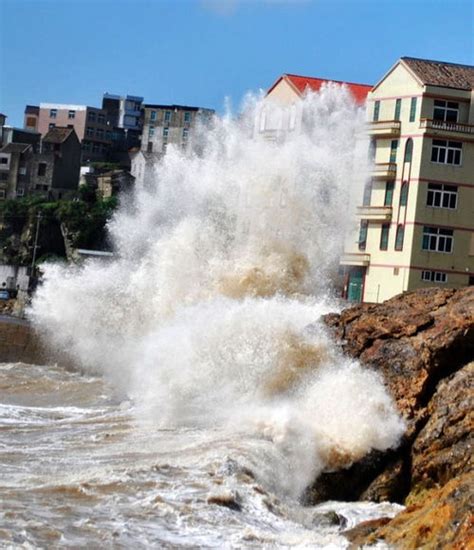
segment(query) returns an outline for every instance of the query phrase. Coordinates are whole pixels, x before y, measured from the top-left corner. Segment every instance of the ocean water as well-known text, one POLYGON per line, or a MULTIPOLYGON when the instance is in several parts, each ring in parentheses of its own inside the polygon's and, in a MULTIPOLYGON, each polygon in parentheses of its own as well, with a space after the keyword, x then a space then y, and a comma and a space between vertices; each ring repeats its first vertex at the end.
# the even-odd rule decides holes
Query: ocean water
POLYGON ((288 108, 249 97, 241 117, 224 117, 199 130, 190 151, 171 147, 144 186, 125 198, 109 227, 116 258, 108 263, 92 261, 80 266, 47 265, 28 316, 53 349, 63 352, 72 371, 60 366, 2 366, 7 397, 2 399, 4 430, 2 501, 6 503, 0 534, 14 544, 79 546, 224 548, 273 547, 345 548, 340 526, 329 525, 328 508, 340 514, 346 527, 366 518, 395 513, 396 505, 326 503, 316 508, 303 508, 298 502, 304 490, 322 471, 345 468, 371 450, 396 447, 405 427, 379 376, 341 354, 327 333, 320 316, 340 308, 335 289, 339 255, 356 222, 353 212, 368 172, 363 110, 354 105, 346 89, 333 85, 297 104, 296 123, 283 130, 294 115, 288 108))
POLYGON ((367 519, 394 515, 401 507, 392 504, 354 503, 327 503, 314 507, 302 507, 297 500, 279 492, 262 474, 262 464, 270 465, 277 460, 273 441, 246 432, 230 433, 221 427, 160 429, 137 421, 136 411, 130 401, 123 401, 102 378, 69 371, 57 366, 0 364, 0 385, 1 389, 0 422, 1 441, 0 454, 0 548, 345 548, 348 544, 339 532, 367 519), (341 525, 334 525, 327 511, 335 511, 341 519, 341 525))

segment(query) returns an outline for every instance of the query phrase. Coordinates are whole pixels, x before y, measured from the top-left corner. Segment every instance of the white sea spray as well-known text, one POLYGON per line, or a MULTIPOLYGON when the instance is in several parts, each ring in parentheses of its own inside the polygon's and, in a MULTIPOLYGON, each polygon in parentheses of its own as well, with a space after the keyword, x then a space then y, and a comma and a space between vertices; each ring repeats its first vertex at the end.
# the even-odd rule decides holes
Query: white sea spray
POLYGON ((258 456, 252 466, 258 476, 282 492, 297 496, 322 469, 345 467, 372 449, 384 449, 396 445, 405 428, 379 377, 337 351, 318 318, 337 307, 330 292, 345 238, 354 225, 354 198, 360 191, 367 173, 366 148, 363 138, 364 111, 354 105, 347 90, 333 85, 306 97, 298 107, 298 122, 294 131, 282 132, 289 109, 250 98, 245 113, 237 118, 226 116, 198 132, 192 152, 171 147, 157 167, 153 184, 137 189, 130 202, 124 203, 109 226, 117 257, 110 263, 90 262, 81 267, 45 266, 44 283, 39 287, 30 314, 55 346, 67 351, 83 368, 102 373, 135 402, 139 415, 161 426, 219 427, 237 435, 243 432, 274 441, 273 455, 258 456), (262 115, 276 127, 259 132, 262 115), (277 140, 266 140, 269 131, 277 140))

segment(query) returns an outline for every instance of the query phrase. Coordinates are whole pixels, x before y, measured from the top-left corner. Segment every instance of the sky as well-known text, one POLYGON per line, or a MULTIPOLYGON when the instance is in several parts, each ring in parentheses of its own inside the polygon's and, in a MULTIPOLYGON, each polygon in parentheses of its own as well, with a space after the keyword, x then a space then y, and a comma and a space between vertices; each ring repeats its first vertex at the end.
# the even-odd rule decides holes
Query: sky
POLYGON ((470 0, 0 0, 0 112, 6 114, 10 125, 22 126, 24 105, 45 102, 100 106, 103 92, 143 96, 147 103, 172 103, 213 108, 221 112, 228 100, 236 110, 247 92, 267 89, 284 72, 368 84, 375 84, 402 55, 474 65, 474 2, 470 0))

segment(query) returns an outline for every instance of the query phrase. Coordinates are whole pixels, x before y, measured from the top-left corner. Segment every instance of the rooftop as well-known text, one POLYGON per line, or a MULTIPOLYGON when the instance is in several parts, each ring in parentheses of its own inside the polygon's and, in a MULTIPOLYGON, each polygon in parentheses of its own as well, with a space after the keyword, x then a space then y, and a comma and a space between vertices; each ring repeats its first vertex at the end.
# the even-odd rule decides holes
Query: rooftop
POLYGON ((172 104, 173 105, 153 104, 144 104, 143 107, 145 108, 160 109, 173 110, 196 111, 202 110, 207 111, 212 111, 214 110, 206 108, 193 106, 176 105, 172 104))
POLYGON ((27 149, 31 147, 31 144, 15 143, 8 143, 7 145, 3 146, 0 150, 0 152, 5 153, 24 153, 27 149))
POLYGON ((284 79, 289 82, 292 87, 301 95, 308 89, 315 91, 319 91, 322 85, 326 83, 334 83, 347 86, 357 103, 364 103, 368 93, 372 90, 372 85, 361 84, 335 80, 304 76, 292 74, 284 74, 276 81, 268 91, 267 95, 271 92, 282 79, 284 79))
POLYGON ((26 104, 25 110, 25 114, 34 114, 38 115, 39 113, 39 106, 27 105, 26 104))
POLYGON ((52 143, 57 143, 57 144, 65 142, 69 137, 70 135, 74 133, 74 128, 59 127, 55 127, 50 129, 43 139, 43 142, 52 143))
POLYGON ((452 88, 466 90, 472 90, 474 87, 474 66, 466 65, 409 57, 402 57, 401 59, 417 77, 421 80, 423 84, 428 85, 452 88))

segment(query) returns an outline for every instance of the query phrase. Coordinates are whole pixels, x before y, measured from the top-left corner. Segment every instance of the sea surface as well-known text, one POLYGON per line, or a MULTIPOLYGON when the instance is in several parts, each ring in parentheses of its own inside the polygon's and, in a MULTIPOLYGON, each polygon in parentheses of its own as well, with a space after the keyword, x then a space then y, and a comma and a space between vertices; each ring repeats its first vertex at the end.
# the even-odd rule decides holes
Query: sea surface
POLYGON ((394 515, 401 507, 391 504, 329 502, 313 507, 304 507, 296 500, 280 494, 271 487, 271 471, 265 476, 265 464, 275 451, 271 440, 242 433, 240 438, 223 429, 202 428, 160 429, 152 424, 138 420, 131 402, 122 400, 101 378, 70 371, 58 366, 0 364, 0 548, 347 548, 347 542, 340 532, 366 519, 394 515))

